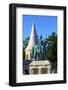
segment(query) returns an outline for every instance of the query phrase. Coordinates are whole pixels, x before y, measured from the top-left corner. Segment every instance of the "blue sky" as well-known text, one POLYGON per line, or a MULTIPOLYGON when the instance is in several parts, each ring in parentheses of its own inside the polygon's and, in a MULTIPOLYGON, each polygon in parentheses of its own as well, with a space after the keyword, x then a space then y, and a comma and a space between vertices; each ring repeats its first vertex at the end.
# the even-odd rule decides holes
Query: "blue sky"
POLYGON ((56 32, 57 34, 57 16, 43 16, 29 15, 23 15, 22 18, 23 26, 22 24, 23 35, 23 39, 28 38, 26 37, 30 36, 32 25, 32 23, 34 23, 36 28, 37 35, 40 36, 42 34, 43 39, 44 39, 50 35, 51 35, 52 32, 56 32))

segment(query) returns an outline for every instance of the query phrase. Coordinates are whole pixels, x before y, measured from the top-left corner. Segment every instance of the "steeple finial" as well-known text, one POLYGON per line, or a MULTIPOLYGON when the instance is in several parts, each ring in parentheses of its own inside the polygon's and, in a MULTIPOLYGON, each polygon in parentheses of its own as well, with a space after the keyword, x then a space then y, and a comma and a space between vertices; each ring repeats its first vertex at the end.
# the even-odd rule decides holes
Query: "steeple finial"
POLYGON ((32 49, 34 45, 37 45, 38 43, 38 38, 35 25, 36 24, 32 23, 32 30, 30 35, 30 39, 28 45, 26 49, 30 49, 28 48, 32 49))

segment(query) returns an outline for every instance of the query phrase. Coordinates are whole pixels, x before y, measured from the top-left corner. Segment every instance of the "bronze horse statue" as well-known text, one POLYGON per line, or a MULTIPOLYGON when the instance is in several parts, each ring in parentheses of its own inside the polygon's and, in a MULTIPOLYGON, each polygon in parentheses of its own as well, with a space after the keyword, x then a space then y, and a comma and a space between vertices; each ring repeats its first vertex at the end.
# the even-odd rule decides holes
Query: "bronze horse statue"
POLYGON ((36 60, 43 60, 44 59, 44 55, 46 52, 46 45, 45 40, 44 42, 40 36, 39 43, 39 44, 34 46, 32 50, 32 58, 36 60))

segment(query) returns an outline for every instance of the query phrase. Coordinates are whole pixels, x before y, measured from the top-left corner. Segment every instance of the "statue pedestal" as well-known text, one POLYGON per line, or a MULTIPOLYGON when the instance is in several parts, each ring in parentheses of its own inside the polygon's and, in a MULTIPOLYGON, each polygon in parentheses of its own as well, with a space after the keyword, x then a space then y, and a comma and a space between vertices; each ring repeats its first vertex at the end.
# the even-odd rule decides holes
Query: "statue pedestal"
POLYGON ((51 63, 47 60, 41 60, 39 61, 31 61, 33 62, 29 64, 29 71, 30 73, 28 74, 47 74, 51 72, 51 63))

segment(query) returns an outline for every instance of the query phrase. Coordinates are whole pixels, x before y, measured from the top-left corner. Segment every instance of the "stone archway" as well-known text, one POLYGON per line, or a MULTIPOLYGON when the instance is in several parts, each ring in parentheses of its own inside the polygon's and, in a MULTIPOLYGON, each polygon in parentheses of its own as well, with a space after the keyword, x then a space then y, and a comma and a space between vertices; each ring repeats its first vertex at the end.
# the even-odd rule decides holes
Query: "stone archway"
POLYGON ((38 68, 32 68, 32 74, 38 74, 38 68))
POLYGON ((48 69, 46 68, 41 68, 41 74, 47 74, 48 73, 48 69))

